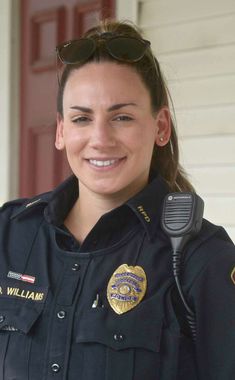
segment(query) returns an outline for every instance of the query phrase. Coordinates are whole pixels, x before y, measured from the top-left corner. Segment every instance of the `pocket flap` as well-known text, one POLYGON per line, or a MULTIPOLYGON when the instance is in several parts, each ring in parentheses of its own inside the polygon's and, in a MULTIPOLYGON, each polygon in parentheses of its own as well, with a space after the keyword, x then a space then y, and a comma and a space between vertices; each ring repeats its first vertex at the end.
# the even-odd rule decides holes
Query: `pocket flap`
POLYGON ((26 334, 30 331, 31 328, 39 317, 41 313, 43 308, 43 303, 32 308, 27 305, 20 306, 16 306, 10 309, 2 307, 0 309, 0 330, 6 330, 11 331, 18 330, 26 334))
POLYGON ((157 352, 160 350, 160 344, 163 321, 163 315, 157 306, 157 304, 151 305, 151 303, 145 301, 129 312, 119 315, 115 314, 112 310, 104 308, 97 308, 88 310, 78 317, 78 324, 76 338, 76 343, 95 342, 100 343, 110 347, 115 350, 121 350, 129 348, 142 348, 157 352))
MULTIPOLYGON (((8 279, 0 279, 0 330, 19 330, 27 334, 32 326, 38 318, 42 311, 47 297, 48 287, 38 286, 27 282, 19 281, 10 278, 8 279)), ((11 272, 16 275, 18 273, 11 272)))

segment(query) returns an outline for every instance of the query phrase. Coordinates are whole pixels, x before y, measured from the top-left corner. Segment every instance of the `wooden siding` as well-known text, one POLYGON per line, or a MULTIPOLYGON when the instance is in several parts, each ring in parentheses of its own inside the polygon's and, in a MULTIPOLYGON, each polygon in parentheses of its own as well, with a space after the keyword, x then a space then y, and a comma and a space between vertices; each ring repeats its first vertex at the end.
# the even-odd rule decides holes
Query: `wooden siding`
POLYGON ((189 174, 193 184, 206 203, 205 216, 213 222, 224 225, 235 242, 235 0, 197 0, 176 0, 144 0, 138 2, 138 23, 144 33, 146 38, 151 40, 153 49, 157 56, 165 74, 175 107, 178 133, 180 137, 181 160, 189 174))

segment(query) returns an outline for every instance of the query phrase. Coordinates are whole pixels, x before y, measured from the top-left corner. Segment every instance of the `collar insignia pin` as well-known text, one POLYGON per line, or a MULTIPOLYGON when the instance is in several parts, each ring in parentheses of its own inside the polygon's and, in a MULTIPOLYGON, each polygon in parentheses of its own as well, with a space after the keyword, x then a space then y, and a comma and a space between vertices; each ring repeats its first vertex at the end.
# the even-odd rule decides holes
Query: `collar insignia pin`
POLYGON ((107 289, 107 295, 108 301, 113 310, 118 314, 122 314, 129 311, 139 304, 145 295, 147 286, 147 282, 146 275, 142 267, 138 266, 128 266, 127 264, 123 264, 117 268, 111 277, 108 284, 107 289))
POLYGON ((27 204, 26 204, 25 208, 26 208, 30 207, 36 203, 39 203, 37 202, 41 201, 40 197, 39 199, 37 199, 27 204))

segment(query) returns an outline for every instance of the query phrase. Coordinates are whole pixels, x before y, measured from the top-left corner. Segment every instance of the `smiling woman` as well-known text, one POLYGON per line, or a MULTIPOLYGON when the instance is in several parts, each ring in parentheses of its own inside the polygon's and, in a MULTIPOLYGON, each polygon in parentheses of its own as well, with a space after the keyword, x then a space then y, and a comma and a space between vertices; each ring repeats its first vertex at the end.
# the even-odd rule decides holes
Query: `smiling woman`
MULTIPOLYGON (((194 191, 179 163, 177 138, 169 107, 168 92, 157 60, 151 51, 150 42, 145 40, 134 26, 127 23, 105 21, 87 32, 83 38, 57 46, 58 57, 64 65, 58 93, 57 127, 55 145, 58 150, 65 150, 73 175, 53 191, 25 201, 17 200, 5 205, 0 211, 0 375, 0 380, 19 379, 39 380, 55 378, 73 380, 139 380, 145 378, 149 380, 223 380, 232 378, 235 370, 232 346, 235 342, 235 331, 232 327, 235 319, 234 295, 235 275, 235 247, 224 230, 204 220, 200 233, 187 247, 180 277, 184 294, 196 317, 197 334, 196 338, 187 322, 186 313, 176 290, 172 268, 170 242, 160 224, 164 197, 172 191, 179 192, 194 191), (19 345, 23 348, 18 356, 19 345)), ((173 204, 171 219, 178 225, 173 204)), ((187 205, 183 202, 183 217, 187 216, 187 205)), ((174 272, 180 269, 174 260, 174 272)))
POLYGON ((117 207, 142 189, 148 181, 152 154, 154 145, 159 139, 159 135, 166 136, 162 145, 167 143, 170 137, 170 118, 168 109, 164 107, 158 113, 154 114, 151 108, 151 100, 147 89, 137 72, 127 65, 121 65, 115 62, 88 63, 77 70, 73 71, 66 84, 63 96, 63 117, 58 113, 58 121, 56 145, 59 149, 66 149, 68 160, 72 170, 79 179, 80 183, 80 190, 79 203, 88 205, 96 202, 97 197, 109 202, 109 208, 117 207), (108 75, 104 82, 107 72, 108 75))

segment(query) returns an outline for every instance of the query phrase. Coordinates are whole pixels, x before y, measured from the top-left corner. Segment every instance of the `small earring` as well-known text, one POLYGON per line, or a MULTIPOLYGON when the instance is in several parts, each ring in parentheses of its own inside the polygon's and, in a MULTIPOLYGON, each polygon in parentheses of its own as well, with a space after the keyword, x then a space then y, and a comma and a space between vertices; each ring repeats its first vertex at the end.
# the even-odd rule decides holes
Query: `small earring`
POLYGON ((62 150, 62 146, 61 142, 57 142, 55 145, 58 150, 62 150))
POLYGON ((163 142, 164 140, 164 138, 162 137, 160 137, 160 141, 163 142))

